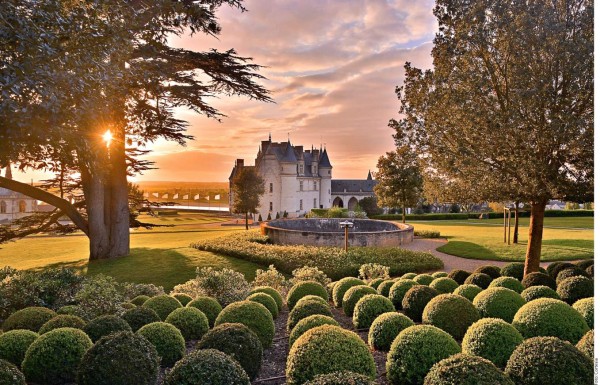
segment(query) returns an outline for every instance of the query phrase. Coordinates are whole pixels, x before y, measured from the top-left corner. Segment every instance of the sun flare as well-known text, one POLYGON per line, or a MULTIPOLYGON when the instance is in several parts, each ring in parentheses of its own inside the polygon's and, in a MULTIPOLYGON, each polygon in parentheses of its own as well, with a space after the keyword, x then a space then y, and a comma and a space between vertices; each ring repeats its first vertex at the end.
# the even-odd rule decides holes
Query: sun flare
POLYGON ((107 147, 110 146, 111 141, 113 140, 113 136, 110 130, 107 130, 102 136, 104 142, 106 143, 107 147))

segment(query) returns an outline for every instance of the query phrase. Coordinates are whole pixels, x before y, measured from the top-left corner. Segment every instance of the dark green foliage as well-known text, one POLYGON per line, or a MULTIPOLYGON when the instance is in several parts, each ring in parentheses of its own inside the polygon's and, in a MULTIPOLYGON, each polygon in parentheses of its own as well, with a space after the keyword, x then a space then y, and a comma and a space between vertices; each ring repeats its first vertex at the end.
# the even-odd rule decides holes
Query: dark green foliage
POLYGON ((181 305, 185 307, 188 303, 192 301, 193 299, 192 297, 186 294, 180 293, 176 293, 171 295, 181 303, 181 305))
POLYGON ((179 330, 174 326, 165 322, 153 322, 142 327, 135 333, 144 337, 154 345, 161 359, 161 366, 169 367, 173 365, 184 356, 186 347, 185 344, 185 340, 179 330))
POLYGON ((289 310, 291 311, 299 300, 303 297, 307 295, 316 295, 321 297, 327 301, 328 299, 328 294, 326 289, 319 283, 315 281, 303 281, 296 284, 292 287, 288 293, 286 301, 288 305, 289 310))
POLYGON ((29 347, 39 336, 38 334, 29 330, 12 330, 0 335, 0 359, 8 361, 20 368, 26 352, 29 347))
POLYGON ((386 360, 387 379, 390 383, 396 385, 422 384, 425 377, 433 365, 444 359, 460 352, 460 347, 451 335, 436 327, 428 325, 415 325, 407 328, 400 332, 392 344, 386 360))
POLYGON ((577 344, 576 347, 589 358, 592 359, 594 358, 594 330, 592 329, 587 332, 577 344))
POLYGON ((376 278, 372 280, 368 283, 368 286, 372 287, 373 289, 377 290, 378 286, 385 280, 382 278, 376 278))
POLYGON ((453 294, 454 294, 460 295, 468 299, 472 302, 476 295, 480 293, 483 289, 476 285, 470 284, 463 284, 456 288, 453 292, 453 294))
POLYGON ((160 319, 164 321, 171 312, 176 309, 182 307, 181 303, 175 298, 165 294, 153 297, 147 300, 142 306, 153 310, 159 315, 160 319))
POLYGON ((307 301, 302 301, 302 303, 299 302, 296 307, 290 311, 287 322, 287 331, 290 333, 299 321, 309 316, 318 314, 333 317, 330 306, 319 301, 313 300, 309 300, 307 301))
POLYGON ((264 293, 256 293, 250 294, 247 298, 247 300, 256 302, 260 303, 266 307, 271 313, 274 319, 278 316, 278 308, 277 304, 273 298, 273 297, 268 294, 264 293))
POLYGON ((203 312, 206 316, 209 322, 209 326, 213 327, 216 319, 219 314, 222 310, 222 307, 217 300, 211 297, 205 296, 199 296, 185 306, 190 307, 194 307, 198 309, 203 312))
POLYGON ((181 333, 185 341, 200 339, 209 329, 209 325, 207 317, 199 309, 192 307, 188 307, 184 308, 180 308, 175 310, 166 318, 165 322, 174 325, 181 333))
POLYGON ((128 310, 136 307, 138 306, 130 302, 122 302, 120 306, 124 309, 128 310))
POLYGON ((560 300, 545 298, 540 298, 527 303, 516 313, 512 322, 513 326, 520 332, 525 339, 540 336, 553 336, 570 342, 575 345, 589 329, 588 325, 583 317, 579 312, 560 300))
POLYGON ((471 273, 464 270, 458 269, 453 269, 448 275, 448 277, 453 279, 460 285, 462 285, 467 278, 471 275, 471 273))
POLYGON ((132 303, 138 306, 142 306, 150 297, 146 295, 138 295, 130 301, 132 303))
POLYGON ((324 299, 321 297, 314 295, 309 295, 302 297, 296 304, 296 306, 308 301, 317 301, 327 306, 329 306, 329 302, 324 299))
POLYGON ((376 369, 373 357, 367 346, 357 334, 333 325, 324 325, 308 330, 298 339, 291 348, 287 359, 286 374, 288 385, 301 385, 320 374, 326 374, 339 371, 349 371, 367 376, 374 380, 376 373, 376 369))
POLYGON ((5 360, 0 359, 0 384, 5 385, 26 385, 26 381, 24 376, 14 364, 5 360))
POLYGON ((512 290, 501 287, 487 289, 478 294, 473 301, 474 306, 478 309, 482 317, 500 318, 508 322, 512 322, 514 316, 521 307, 527 303, 519 294, 512 290))
POLYGON ((507 277, 503 277, 499 277, 494 279, 487 288, 502 287, 507 288, 516 292, 521 293, 524 289, 524 287, 520 281, 515 278, 511 277, 507 277))
POLYGON ((435 278, 428 274, 419 274, 412 279, 419 284, 424 285, 429 285, 435 278))
POLYGON ((578 276, 582 276, 590 279, 590 275, 584 270, 578 267, 571 267, 562 270, 557 274, 556 280, 557 284, 560 284, 560 282, 567 278, 578 276))
POLYGON ((459 285, 453 279, 446 277, 442 277, 434 279, 429 286, 433 288, 439 292, 440 293, 452 293, 459 285))
POLYGON ((356 329, 362 329, 369 328, 375 319, 380 315, 387 312, 393 312, 395 309, 391 301, 386 297, 376 294, 370 294, 361 298, 356 304, 353 315, 353 324, 356 329))
POLYGON ((78 385, 155 385, 158 378, 160 366, 160 358, 155 347, 146 338, 128 331, 123 331, 103 336, 84 354, 78 373, 78 385))
POLYGON ((39 334, 44 334, 52 330, 63 327, 70 327, 83 330, 86 325, 85 321, 79 317, 72 315, 57 315, 45 323, 39 330, 39 334))
POLYGON ((255 379, 261 367, 263 350, 262 345, 256 334, 243 324, 235 323, 226 323, 217 326, 202 337, 196 346, 197 349, 216 349, 230 356, 240 364, 251 380, 255 379))
POLYGON ((402 279, 398 279, 390 289, 388 297, 392 302, 397 310, 402 310, 402 301, 407 291, 412 287, 418 285, 414 280, 410 279, 406 279, 400 278, 402 279))
POLYGON ((519 332, 510 324, 503 320, 496 318, 483 318, 469 327, 462 341, 462 349, 463 353, 479 356, 489 360, 497 366, 503 368, 514 350, 519 344, 523 342, 523 338, 519 332))
POLYGON ((439 271, 432 274, 431 273, 432 277, 437 278, 448 277, 448 273, 441 271, 439 271))
POLYGON ((423 310, 429 301, 439 294, 436 290, 424 285, 416 285, 409 289, 406 293, 403 299, 402 304, 405 314, 415 322, 421 322, 423 310))
POLYGON ((497 278, 501 276, 501 271, 500 267, 492 265, 484 265, 479 267, 472 273, 481 273, 486 274, 492 278, 493 279, 497 278))
POLYGON ((76 315, 79 309, 79 307, 75 305, 66 305, 61 307, 55 312, 58 314, 72 315, 76 315))
POLYGON ((392 343, 399 333, 406 328, 414 325, 414 322, 409 318, 403 314, 395 312, 389 312, 379 315, 373 322, 369 330, 368 337, 368 344, 372 349, 385 352, 389 351, 392 343))
POLYGON ((425 378, 424 385, 445 385, 468 384, 479 385, 477 384, 496 385, 514 385, 513 381, 491 362, 484 358, 460 353, 442 360, 433 366, 425 378))
POLYGON ((463 282, 466 284, 474 284, 482 288, 482 289, 486 289, 492 281, 492 278, 488 275, 484 273, 473 273, 463 282))
POLYGON ((105 315, 93 319, 83 329, 85 333, 89 336, 94 343, 104 336, 118 332, 126 331, 131 332, 132 330, 131 326, 123 319, 114 315, 105 315))
POLYGON ((586 272, 592 277, 594 277, 594 266, 593 264, 591 265, 586 268, 586 272))
POLYGON ((580 299, 571 306, 580 313, 584 318, 590 329, 594 329, 594 297, 590 297, 588 298, 580 299))
POLYGON ((42 335, 31 344, 25 355, 22 365, 23 372, 28 382, 51 385, 75 382, 77 371, 81 360, 85 353, 93 344, 87 335, 81 330, 72 328, 59 328, 42 335))
POLYGON ((574 264, 566 262, 559 262, 554 265, 552 264, 551 263, 548 267, 548 273, 552 278, 556 280, 557 277, 560 272, 561 271, 568 268, 575 267, 576 267, 574 264))
POLYGON ((560 299, 556 291, 547 286, 531 286, 525 289, 520 295, 528 302, 540 298, 547 298, 560 299))
POLYGON ((407 273, 403 274, 400 278, 403 279, 408 279, 412 280, 413 278, 417 276, 417 273, 407 273))
POLYGON ((530 273, 526 275, 522 281, 524 288, 527 288, 533 286, 539 286, 541 285, 546 286, 556 291, 556 283, 554 279, 548 275, 540 272, 533 272, 535 273, 530 273))
POLYGON ((451 294, 441 294, 432 299, 425 307, 422 316, 423 324, 427 324, 435 326, 445 331, 458 340, 462 338, 470 326, 480 318, 480 314, 473 304, 467 299, 459 295, 451 294))
POLYGON ((215 326, 225 323, 242 323, 255 332, 261 341, 263 348, 267 348, 271 345, 275 332, 275 326, 270 312, 262 305, 258 303, 249 301, 241 301, 230 304, 223 309, 215 321, 215 326))
POLYGON ((240 364, 228 355, 215 349, 197 350, 188 355, 178 362, 168 374, 165 378, 164 385, 195 385, 199 384, 206 385, 250 385, 250 379, 240 364))
POLYGON ((512 262, 507 264, 501 268, 500 272, 502 276, 512 277, 520 281, 522 281, 522 280, 524 276, 524 272, 525 264, 520 262, 512 262))
POLYGON ((378 285, 377 289, 377 293, 386 297, 389 295, 389 291, 395 282, 394 280, 388 279, 390 280, 385 280, 378 285))
POLYGON ((153 322, 158 322, 162 320, 154 310, 144 307, 138 307, 136 308, 127 310, 121 317, 128 323, 131 328, 133 332, 135 332, 145 325, 149 324, 153 322))
POLYGON ((556 291, 562 300, 570 304, 574 304, 577 300, 594 296, 594 285, 592 280, 585 277, 578 276, 574 277, 568 278, 559 283, 556 291))
POLYGON ((377 290, 376 290, 369 286, 362 285, 352 287, 348 290, 346 292, 342 301, 342 308, 346 316, 351 316, 354 312, 354 308, 357 302, 364 296, 370 294, 377 294, 377 290))
POLYGON ((341 372, 337 372, 315 376, 313 380, 305 383, 304 385, 376 385, 376 382, 367 376, 360 374, 355 373, 348 371, 341 372))
POLYGON ((594 264, 594 260, 593 258, 591 259, 583 260, 575 263, 576 266, 580 268, 585 270, 586 269, 594 264))
POLYGON ((505 372, 516 384, 525 385, 551 384, 556 385, 588 385, 594 383, 594 369, 592 360, 586 356, 569 343, 554 337, 534 337, 526 340, 516 348, 507 363, 505 372))
POLYGON ((259 293, 260 292, 265 293, 271 296, 275 301, 280 312, 283 307, 283 299, 280 293, 275 289, 271 287, 267 286, 259 286, 261 287, 256 287, 251 290, 249 294, 259 293))
POLYGON ((364 285, 363 281, 357 278, 353 277, 345 277, 338 281, 333 290, 333 296, 334 306, 338 308, 342 307, 343 298, 347 290, 351 287, 360 285, 364 285))
POLYGON ((9 316, 2 325, 2 329, 6 331, 18 329, 25 329, 38 332, 42 325, 57 315, 55 312, 47 308, 41 307, 29 307, 17 311, 9 316))
POLYGON ((315 314, 304 318, 299 321, 289 334, 289 346, 291 347, 298 338, 307 331, 315 327, 326 325, 330 325, 339 326, 339 323, 332 318, 332 317, 319 314, 315 314))

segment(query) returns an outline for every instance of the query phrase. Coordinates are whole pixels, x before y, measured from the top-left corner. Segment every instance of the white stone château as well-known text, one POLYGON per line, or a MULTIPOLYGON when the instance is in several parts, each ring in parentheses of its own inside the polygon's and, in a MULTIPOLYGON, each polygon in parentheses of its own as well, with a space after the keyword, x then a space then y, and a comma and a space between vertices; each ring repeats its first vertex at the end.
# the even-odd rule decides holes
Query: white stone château
POLYGON ((270 216, 273 220, 278 215, 283 216, 286 212, 289 218, 301 217, 314 208, 329 208, 333 206, 344 207, 353 210, 362 198, 374 196, 373 188, 376 183, 372 178, 370 171, 366 180, 332 180, 332 173, 333 168, 326 149, 320 148, 304 149, 304 146, 292 145, 289 140, 285 142, 272 142, 270 134, 268 140, 261 142, 254 166, 245 165, 243 159, 237 159, 229 178, 230 186, 229 203, 231 208, 233 202, 232 183, 235 176, 242 168, 247 167, 254 168, 265 181, 265 193, 261 198, 258 212, 264 221, 270 216))
MULTIPOLYGON (((20 193, 4 188, 0 188, 0 223, 9 223, 16 219, 24 217, 37 211, 37 200, 31 198, 20 193)), ((11 166, 9 164, 6 168, 5 177, 12 180, 11 166)))

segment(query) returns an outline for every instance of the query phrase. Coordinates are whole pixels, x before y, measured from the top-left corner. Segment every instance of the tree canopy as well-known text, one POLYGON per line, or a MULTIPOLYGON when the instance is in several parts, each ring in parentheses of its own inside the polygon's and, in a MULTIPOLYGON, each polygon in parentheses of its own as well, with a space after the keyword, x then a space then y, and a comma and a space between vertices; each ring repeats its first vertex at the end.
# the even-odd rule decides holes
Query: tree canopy
POLYGON ((245 214, 246 231, 248 228, 248 213, 256 213, 260 203, 260 198, 265 192, 265 183, 263 178, 251 167, 243 167, 237 172, 232 181, 231 193, 233 196, 233 204, 231 210, 232 212, 240 214, 245 214))

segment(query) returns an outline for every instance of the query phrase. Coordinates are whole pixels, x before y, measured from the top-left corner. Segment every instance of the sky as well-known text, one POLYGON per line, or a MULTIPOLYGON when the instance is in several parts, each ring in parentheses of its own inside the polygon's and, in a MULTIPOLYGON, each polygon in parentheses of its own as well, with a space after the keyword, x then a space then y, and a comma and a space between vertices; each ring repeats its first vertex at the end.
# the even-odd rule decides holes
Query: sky
MULTIPOLYGON (((243 3, 247 12, 225 6, 218 11, 222 31, 218 38, 200 35, 187 36, 170 41, 174 46, 203 51, 213 48, 224 50, 234 48, 240 56, 253 58, 254 63, 264 66, 259 73, 268 78, 260 83, 270 90, 274 103, 263 103, 241 98, 222 97, 209 102, 226 115, 220 122, 183 110, 177 114, 190 123, 188 132, 196 138, 184 147, 163 141, 152 144, 152 153, 145 157, 155 162, 158 169, 149 171, 134 180, 226 182, 236 158, 243 158, 252 165, 261 140, 267 140, 270 132, 274 141, 290 141, 295 145, 326 147, 333 166, 333 177, 337 179, 352 179, 365 178, 369 169, 374 170, 379 157, 394 148, 393 131, 387 126, 389 119, 398 117, 399 104, 394 88, 403 83, 406 60, 421 68, 431 68, 430 53, 437 23, 432 13, 434 2, 430 0, 334 0, 248 0, 243 3)), ((39 174, 20 174, 17 179, 38 179, 39 174)))

